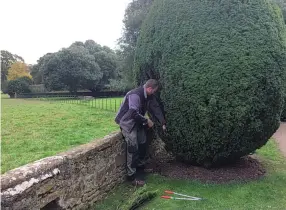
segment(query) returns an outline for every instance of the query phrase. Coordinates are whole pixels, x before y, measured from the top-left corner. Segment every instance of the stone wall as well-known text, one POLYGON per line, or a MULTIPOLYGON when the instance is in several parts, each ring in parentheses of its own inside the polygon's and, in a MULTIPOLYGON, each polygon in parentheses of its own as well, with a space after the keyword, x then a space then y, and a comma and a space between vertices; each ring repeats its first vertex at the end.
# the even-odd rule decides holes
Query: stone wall
POLYGON ((117 132, 103 138, 75 148, 69 151, 28 164, 10 171, 1 176, 1 205, 2 209, 12 210, 17 209, 26 209, 30 210, 37 209, 85 209, 97 201, 105 197, 107 193, 117 184, 123 182, 125 175, 125 147, 121 133, 117 132))

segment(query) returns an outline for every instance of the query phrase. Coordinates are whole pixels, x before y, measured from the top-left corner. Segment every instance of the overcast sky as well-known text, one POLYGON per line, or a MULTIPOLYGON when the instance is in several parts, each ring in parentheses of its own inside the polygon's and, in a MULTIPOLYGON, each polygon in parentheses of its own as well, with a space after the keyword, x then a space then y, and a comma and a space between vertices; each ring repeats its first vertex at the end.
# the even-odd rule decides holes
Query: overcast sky
POLYGON ((116 45, 116 41, 122 34, 123 20, 125 9, 131 0, 1 0, 1 10, 0 14, 1 20, 0 45, 1 50, 7 50, 12 53, 22 56, 27 64, 35 64, 40 57, 49 52, 55 52, 64 47, 67 47, 75 41, 83 41, 91 39, 102 45, 106 45, 114 49, 116 45))

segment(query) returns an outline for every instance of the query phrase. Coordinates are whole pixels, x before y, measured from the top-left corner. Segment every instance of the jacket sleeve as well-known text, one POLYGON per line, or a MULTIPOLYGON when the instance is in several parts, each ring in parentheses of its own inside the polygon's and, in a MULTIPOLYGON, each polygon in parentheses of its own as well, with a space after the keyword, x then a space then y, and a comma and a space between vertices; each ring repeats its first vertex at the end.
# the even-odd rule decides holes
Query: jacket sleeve
POLYGON ((147 125, 147 118, 146 118, 139 113, 140 104, 140 99, 138 95, 136 94, 131 94, 128 99, 129 101, 129 109, 131 112, 131 116, 137 123, 145 125, 146 123, 147 125))
POLYGON ((167 124, 166 123, 164 115, 162 111, 162 109, 161 109, 159 104, 154 96, 152 96, 148 102, 148 112, 155 118, 163 125, 167 124))

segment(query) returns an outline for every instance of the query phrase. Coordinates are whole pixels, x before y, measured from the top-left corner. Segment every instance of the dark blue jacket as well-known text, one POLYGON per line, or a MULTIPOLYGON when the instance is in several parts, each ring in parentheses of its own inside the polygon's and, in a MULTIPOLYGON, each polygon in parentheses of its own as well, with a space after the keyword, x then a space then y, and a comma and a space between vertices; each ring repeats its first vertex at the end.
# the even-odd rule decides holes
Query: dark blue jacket
POLYGON ((147 111, 163 125, 165 122, 164 116, 156 99, 155 96, 147 96, 146 91, 145 93, 144 87, 139 87, 139 88, 129 91, 124 98, 124 99, 116 116, 115 121, 116 123, 120 125, 121 128, 128 132, 130 132, 134 127, 136 125, 142 126, 147 124, 147 118, 144 117, 147 111))

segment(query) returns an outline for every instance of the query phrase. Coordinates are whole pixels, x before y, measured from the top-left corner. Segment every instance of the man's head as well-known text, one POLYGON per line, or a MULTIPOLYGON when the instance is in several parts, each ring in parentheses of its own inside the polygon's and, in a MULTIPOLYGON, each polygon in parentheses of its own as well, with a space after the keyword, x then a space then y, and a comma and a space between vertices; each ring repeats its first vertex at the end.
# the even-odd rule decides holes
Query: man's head
POLYGON ((149 79, 145 84, 144 86, 146 91, 147 95, 151 95, 155 93, 158 89, 159 85, 158 81, 154 79, 149 79))

